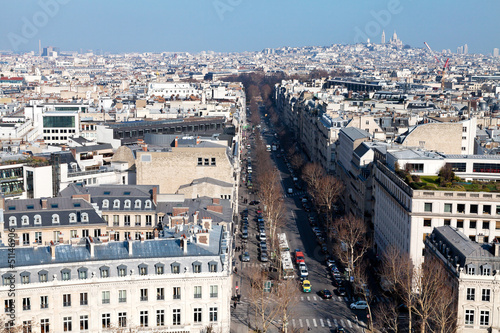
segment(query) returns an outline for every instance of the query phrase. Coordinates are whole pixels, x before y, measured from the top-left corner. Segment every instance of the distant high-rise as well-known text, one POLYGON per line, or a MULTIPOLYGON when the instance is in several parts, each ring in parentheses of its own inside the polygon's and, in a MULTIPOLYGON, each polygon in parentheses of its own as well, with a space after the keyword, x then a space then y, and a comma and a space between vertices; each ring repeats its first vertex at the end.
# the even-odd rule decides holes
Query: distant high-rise
POLYGON ((495 57, 499 57, 499 48, 494 48, 493 51, 493 56, 495 57))
POLYGON ((381 44, 385 44, 385 31, 383 30, 381 38, 381 44))
POLYGON ((47 47, 44 47, 43 49, 42 56, 44 57, 48 57, 57 56, 59 52, 59 48, 51 46, 47 47))
POLYGON ((457 54, 463 54, 463 46, 459 46, 458 48, 457 46, 457 54))
POLYGON ((466 43, 463 48, 463 54, 468 54, 468 46, 466 43))

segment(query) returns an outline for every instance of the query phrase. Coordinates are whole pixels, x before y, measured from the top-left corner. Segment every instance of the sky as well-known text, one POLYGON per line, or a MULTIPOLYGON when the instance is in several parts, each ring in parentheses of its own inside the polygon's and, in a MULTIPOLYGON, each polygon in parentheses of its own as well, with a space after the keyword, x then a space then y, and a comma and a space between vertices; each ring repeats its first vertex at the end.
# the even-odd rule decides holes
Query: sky
POLYGON ((382 30, 385 30, 387 42, 395 30, 402 42, 413 47, 424 47, 424 40, 437 52, 447 48, 456 53, 457 47, 468 43, 469 53, 491 54, 494 47, 500 48, 500 26, 497 22, 500 11, 500 1, 494 0, 290 0, 146 0, 139 1, 119 0, 1 0, 3 17, 0 21, 0 50, 11 50, 17 52, 38 51, 39 39, 43 46, 54 46, 66 51, 99 50, 112 53, 135 52, 196 52, 205 51, 228 52, 259 51, 265 48, 274 48, 286 46, 328 46, 334 44, 353 44, 368 39, 379 44, 382 30))

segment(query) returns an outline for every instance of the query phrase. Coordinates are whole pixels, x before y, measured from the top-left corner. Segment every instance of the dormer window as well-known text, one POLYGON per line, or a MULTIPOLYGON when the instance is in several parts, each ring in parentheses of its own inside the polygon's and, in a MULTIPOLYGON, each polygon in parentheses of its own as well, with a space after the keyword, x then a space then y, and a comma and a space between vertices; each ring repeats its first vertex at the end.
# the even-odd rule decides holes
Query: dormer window
POLYGON ((102 208, 109 208, 109 201, 110 200, 106 199, 102 201, 102 208))
POLYGON ((128 199, 124 201, 124 208, 129 209, 131 206, 131 200, 128 200, 128 199))
POLYGON ((151 209, 151 200, 146 200, 145 203, 145 208, 147 209, 151 209))
POLYGON ((35 215, 34 218, 34 224, 36 225, 40 225, 41 223, 41 216, 39 215, 35 215))
POLYGON ((12 216, 9 219, 9 226, 17 226, 17 221, 16 217, 12 216))
POLYGON ((105 266, 101 266, 103 267, 100 267, 100 277, 103 278, 108 278, 109 276, 109 267, 105 266))
POLYGON ((486 275, 487 276, 491 275, 491 266, 487 264, 483 265, 482 266, 482 275, 486 275))
POLYGON ((467 274, 472 275, 476 274, 475 273, 475 269, 476 269, 475 265, 471 264, 467 265, 467 274))
POLYGON ((29 225, 29 220, 28 216, 24 215, 23 217, 22 215, 21 221, 23 226, 25 225, 29 225))
POLYGON ((83 213, 82 212, 81 217, 82 222, 88 222, 89 220, 88 213, 83 213))
POLYGON ((72 223, 76 223, 77 221, 77 217, 75 213, 70 213, 69 216, 69 222, 72 223))
POLYGON ((113 201, 113 208, 120 208, 120 201, 117 199, 113 201))
POLYGON ((194 262, 193 265, 193 273, 201 273, 201 263, 199 262, 194 262))
POLYGON ((135 203, 134 208, 136 209, 140 209, 141 207, 141 200, 135 200, 135 203))
POLYGON ((59 224, 59 215, 57 214, 53 214, 52 217, 52 223, 55 224, 59 224))

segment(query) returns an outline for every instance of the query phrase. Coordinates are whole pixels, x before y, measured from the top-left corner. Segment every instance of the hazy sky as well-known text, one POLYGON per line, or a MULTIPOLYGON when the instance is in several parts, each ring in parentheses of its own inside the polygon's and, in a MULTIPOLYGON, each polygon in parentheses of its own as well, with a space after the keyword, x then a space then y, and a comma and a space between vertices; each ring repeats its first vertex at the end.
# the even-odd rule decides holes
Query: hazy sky
POLYGON ((235 51, 259 51, 268 47, 344 44, 350 44, 370 38, 372 42, 380 42, 381 29, 385 30, 387 41, 395 30, 402 41, 415 47, 423 47, 426 40, 436 52, 446 48, 456 53, 456 47, 467 43, 470 53, 491 53, 494 47, 500 47, 500 26, 497 21, 500 11, 500 1, 494 0, 302 0, 146 0, 139 1, 119 0, 1 0, 3 18, 0 22, 0 50, 38 51, 38 40, 42 40, 42 46, 54 45, 64 50, 97 49, 115 53, 136 51, 141 52, 180 51, 196 52, 206 50, 230 52, 235 51))

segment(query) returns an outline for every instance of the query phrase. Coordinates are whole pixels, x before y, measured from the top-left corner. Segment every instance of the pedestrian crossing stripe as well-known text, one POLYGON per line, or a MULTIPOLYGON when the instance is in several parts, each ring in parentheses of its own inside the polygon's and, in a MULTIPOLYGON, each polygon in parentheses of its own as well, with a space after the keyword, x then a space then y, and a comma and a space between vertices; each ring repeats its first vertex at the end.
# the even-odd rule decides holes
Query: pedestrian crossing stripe
MULTIPOLYGON (((305 320, 306 327, 311 327, 311 320, 312 322, 312 326, 317 328, 319 326, 323 327, 327 326, 331 329, 333 327, 332 322, 332 320, 335 326, 335 327, 339 327, 339 321, 335 318, 320 318, 318 319, 314 318, 308 319, 310 318, 304 318, 306 319, 299 318, 298 320, 298 324, 301 328, 305 327, 303 326, 305 320), (319 320, 319 325, 318 323, 319 320)), ((340 319, 340 326, 346 327, 344 326, 346 322, 350 329, 354 328, 354 324, 351 320, 345 319, 340 319)), ((294 328, 297 328, 297 323, 296 319, 291 319, 291 323, 294 328)))

